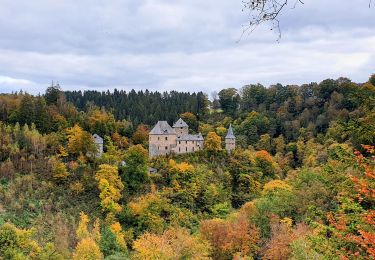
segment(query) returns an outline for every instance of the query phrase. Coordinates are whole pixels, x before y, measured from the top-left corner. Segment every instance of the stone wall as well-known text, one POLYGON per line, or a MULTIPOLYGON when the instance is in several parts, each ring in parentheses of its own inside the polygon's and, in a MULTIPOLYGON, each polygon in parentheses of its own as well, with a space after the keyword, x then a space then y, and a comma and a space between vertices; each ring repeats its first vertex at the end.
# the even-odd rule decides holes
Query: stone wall
POLYGON ((165 155, 171 153, 171 152, 176 145, 176 135, 149 135, 149 152, 150 156, 165 155))
POLYGON ((189 153, 191 152, 195 152, 203 149, 203 141, 177 141, 176 147, 174 148, 174 152, 178 154, 189 153))

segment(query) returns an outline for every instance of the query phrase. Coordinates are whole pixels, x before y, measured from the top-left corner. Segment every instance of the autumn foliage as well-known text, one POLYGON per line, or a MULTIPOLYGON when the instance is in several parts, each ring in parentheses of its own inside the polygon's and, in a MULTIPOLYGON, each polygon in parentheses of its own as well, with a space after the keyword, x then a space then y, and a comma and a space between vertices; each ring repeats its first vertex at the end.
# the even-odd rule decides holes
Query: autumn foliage
POLYGON ((251 256, 258 250, 259 230, 249 219, 248 213, 254 211, 253 206, 248 206, 250 209, 244 209, 237 214, 226 220, 220 219, 215 219, 202 221, 200 228, 200 231, 203 237, 209 241, 213 247, 213 253, 212 255, 214 259, 228 259, 237 256, 251 256))

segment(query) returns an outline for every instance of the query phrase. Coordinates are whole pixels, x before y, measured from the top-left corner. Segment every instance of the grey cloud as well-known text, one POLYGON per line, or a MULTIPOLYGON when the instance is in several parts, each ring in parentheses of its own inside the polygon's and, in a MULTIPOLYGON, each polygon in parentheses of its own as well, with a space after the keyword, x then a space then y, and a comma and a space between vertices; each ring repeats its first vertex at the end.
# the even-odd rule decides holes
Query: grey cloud
POLYGON ((246 24, 246 13, 241 12, 241 1, 211 0, 204 1, 198 0, 115 0, 111 1, 97 0, 34 1, 2 0, 0 14, 0 93, 24 88, 33 93, 43 92, 51 80, 59 80, 65 89, 95 89, 102 90, 115 88, 165 90, 204 90, 208 92, 226 87, 239 87, 250 82, 259 82, 266 85, 278 82, 288 84, 301 83, 343 76, 347 76, 357 81, 365 81, 368 76, 375 71, 374 53, 375 39, 375 7, 369 10, 367 0, 347 1, 306 0, 304 6, 286 10, 285 14, 281 17, 282 39, 280 44, 276 43, 277 35, 269 30, 268 26, 261 27, 249 36, 245 35, 240 42, 236 43, 241 35, 241 25, 246 24))

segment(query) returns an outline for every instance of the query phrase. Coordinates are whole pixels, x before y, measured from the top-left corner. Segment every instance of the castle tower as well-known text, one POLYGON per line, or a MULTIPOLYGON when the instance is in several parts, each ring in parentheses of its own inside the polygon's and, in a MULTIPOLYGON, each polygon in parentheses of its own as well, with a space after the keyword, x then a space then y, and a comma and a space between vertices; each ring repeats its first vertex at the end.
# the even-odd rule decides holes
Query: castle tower
POLYGON ((158 121, 154 128, 150 131, 149 136, 149 156, 151 157, 170 154, 172 152, 176 145, 176 140, 177 136, 175 130, 166 122, 168 121, 158 121))
POLYGON ((179 120, 177 122, 173 124, 173 128, 174 128, 177 135, 177 137, 179 137, 183 136, 188 135, 188 129, 189 127, 185 121, 183 121, 180 117, 179 120))
POLYGON ((234 137, 232 126, 230 125, 226 136, 225 139, 225 149, 229 152, 230 152, 235 149, 236 144, 235 139, 235 135, 234 137))

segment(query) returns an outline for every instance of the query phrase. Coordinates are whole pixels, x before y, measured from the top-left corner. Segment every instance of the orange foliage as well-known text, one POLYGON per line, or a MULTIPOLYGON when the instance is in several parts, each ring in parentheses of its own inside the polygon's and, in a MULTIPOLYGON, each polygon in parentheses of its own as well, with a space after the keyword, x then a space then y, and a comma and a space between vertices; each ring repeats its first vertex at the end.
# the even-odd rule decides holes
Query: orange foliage
POLYGON ((134 144, 145 144, 148 140, 148 135, 149 131, 145 125, 142 124, 138 126, 132 137, 134 144))
POLYGON ((285 219, 281 220, 278 218, 273 218, 271 225, 271 232, 272 236, 270 240, 267 244, 263 255, 263 259, 272 259, 276 260, 289 259, 291 251, 290 245, 296 240, 307 235, 309 231, 309 227, 304 224, 299 224, 294 228, 291 227, 290 219, 285 219))
POLYGON ((143 234, 139 239, 134 242, 133 247, 135 251, 134 259, 138 259, 206 259, 210 259, 209 256, 210 247, 207 241, 201 239, 201 238, 190 235, 187 229, 180 228, 170 228, 161 235, 157 235, 149 233, 143 234))
MULTIPOLYGON (((370 259, 375 259, 375 210, 369 209, 364 211, 361 217, 362 223, 355 232, 350 232, 349 229, 350 224, 345 214, 340 214, 334 217, 332 213, 327 216, 330 223, 335 229, 334 235, 343 241, 355 244, 357 248, 355 252, 345 250, 348 255, 356 258, 361 256, 365 256, 370 259)), ((359 151, 355 152, 358 164, 364 169, 364 173, 362 176, 358 177, 351 176, 351 179, 354 183, 358 192, 357 197, 360 203, 366 202, 367 205, 374 205, 375 201, 375 147, 373 146, 363 145, 363 147, 371 156, 371 158, 365 158, 359 151)), ((347 256, 342 256, 342 259, 348 259, 347 256)))
POLYGON ((237 215, 232 219, 225 220, 221 219, 215 219, 203 221, 200 227, 200 231, 204 238, 208 240, 213 247, 213 259, 226 259, 235 256, 251 256, 258 250, 257 244, 259 240, 259 231, 257 227, 249 221, 248 215, 247 213, 253 212, 253 205, 248 204, 245 209, 241 209, 237 215))
POLYGON ((266 151, 264 150, 263 150, 256 152, 256 156, 255 154, 256 159, 262 159, 270 163, 272 163, 273 160, 271 155, 266 151))

